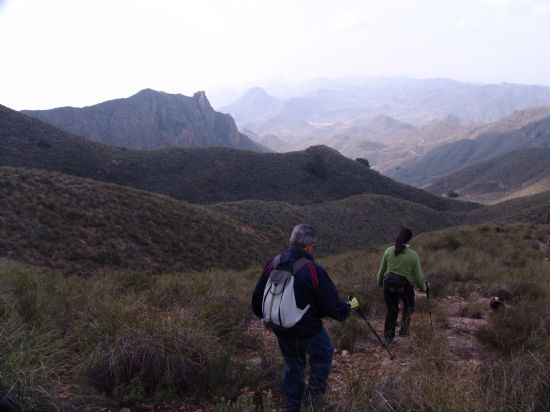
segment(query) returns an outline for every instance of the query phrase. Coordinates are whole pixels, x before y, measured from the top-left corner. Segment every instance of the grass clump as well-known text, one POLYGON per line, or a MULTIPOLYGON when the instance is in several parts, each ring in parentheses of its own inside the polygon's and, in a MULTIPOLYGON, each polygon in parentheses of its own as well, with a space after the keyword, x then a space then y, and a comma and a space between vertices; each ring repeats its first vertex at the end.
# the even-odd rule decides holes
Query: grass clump
MULTIPOLYGON (((0 259, 0 363, 0 388, 20 410, 40 410, 129 407, 138 409, 146 404, 160 406, 183 399, 219 410, 262 410, 280 404, 282 359, 273 336, 264 336, 257 323, 251 322, 250 298, 260 267, 241 272, 216 270, 152 275, 136 270, 99 272, 86 277, 64 276, 0 259)), ((486 224, 487 229, 462 228, 451 233, 462 245, 455 250, 433 249, 433 245, 446 240, 450 229, 414 237, 413 245, 432 284, 431 327, 425 296, 418 295, 410 338, 396 338, 395 361, 390 361, 362 320, 355 314, 343 324, 327 321, 339 366, 331 376, 338 378, 338 391, 327 394, 327 410, 357 411, 370 410, 453 411, 548 410, 550 406, 547 393, 550 365, 550 315, 547 302, 550 295, 550 275, 544 252, 531 246, 549 235, 548 227, 518 225, 502 230, 486 224), (506 254, 516 247, 526 251, 522 266, 508 264, 506 254), (499 296, 506 304, 501 312, 488 316, 488 297, 499 296), (461 319, 469 328, 450 330, 454 322, 445 317, 476 316, 483 318, 472 322, 461 319), (351 353, 340 358, 343 348, 351 353)), ((343 296, 356 295, 364 312, 380 333, 385 310, 382 290, 376 284, 376 275, 384 247, 319 259, 343 296)))
POLYGON ((9 391, 9 398, 16 409, 31 410, 80 409, 83 404, 99 406, 137 406, 146 402, 161 403, 175 397, 194 397, 212 399, 223 395, 238 396, 240 388, 272 373, 274 368, 248 364, 237 355, 253 346, 246 338, 245 323, 249 314, 249 295, 242 292, 251 288, 250 276, 244 273, 214 271, 202 273, 200 282, 193 275, 171 274, 145 277, 136 273, 100 273, 86 278, 62 277, 2 260, 0 266, 0 342, 3 350, 0 356, 0 387, 3 396, 9 391))

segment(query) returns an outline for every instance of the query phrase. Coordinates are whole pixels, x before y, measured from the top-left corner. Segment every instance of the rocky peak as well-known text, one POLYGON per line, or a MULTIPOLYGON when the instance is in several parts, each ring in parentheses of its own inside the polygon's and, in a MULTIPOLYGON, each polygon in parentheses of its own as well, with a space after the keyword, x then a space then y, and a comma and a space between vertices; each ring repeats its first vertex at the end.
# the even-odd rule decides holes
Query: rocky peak
POLYGON ((27 111, 26 113, 71 132, 108 144, 130 148, 147 149, 161 148, 170 146, 189 147, 218 146, 263 151, 260 147, 245 136, 239 133, 232 117, 216 112, 210 104, 204 91, 198 91, 191 97, 178 94, 171 94, 150 89, 144 89, 129 98, 116 99, 66 113, 58 109, 46 111, 27 111))
POLYGON ((200 108, 204 110, 213 111, 213 109, 209 101, 206 96, 205 92, 203 91, 196 91, 198 92, 194 93, 193 98, 198 104, 200 108))

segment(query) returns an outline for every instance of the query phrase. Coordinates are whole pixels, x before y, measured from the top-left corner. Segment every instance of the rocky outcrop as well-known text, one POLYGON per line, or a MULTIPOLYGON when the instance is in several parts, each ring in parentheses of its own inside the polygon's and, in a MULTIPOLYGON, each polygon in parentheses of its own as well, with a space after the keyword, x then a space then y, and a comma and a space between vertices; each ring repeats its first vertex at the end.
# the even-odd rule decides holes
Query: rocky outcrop
POLYGON ((197 92, 191 97, 146 89, 128 98, 118 99, 83 108, 64 107, 50 110, 32 111, 28 110, 23 113, 51 124, 67 131, 107 144, 136 149, 152 149, 170 147, 204 147, 217 146, 260 151, 266 151, 261 146, 253 142, 245 135, 239 132, 231 115, 215 112, 203 91, 197 92))

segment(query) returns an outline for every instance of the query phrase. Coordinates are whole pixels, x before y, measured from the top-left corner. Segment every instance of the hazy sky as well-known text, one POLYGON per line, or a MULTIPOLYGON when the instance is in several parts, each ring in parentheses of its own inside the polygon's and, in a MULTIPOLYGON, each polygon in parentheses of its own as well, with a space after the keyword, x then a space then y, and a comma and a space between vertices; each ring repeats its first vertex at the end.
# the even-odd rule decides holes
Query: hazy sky
POLYGON ((189 95, 195 91, 250 86, 275 77, 293 80, 350 75, 405 75, 413 77, 444 77, 477 82, 509 82, 550 85, 550 0, 195 0, 0 0, 0 103, 15 109, 49 108, 65 105, 84 106, 119 97, 126 97, 148 87, 158 90, 189 95))

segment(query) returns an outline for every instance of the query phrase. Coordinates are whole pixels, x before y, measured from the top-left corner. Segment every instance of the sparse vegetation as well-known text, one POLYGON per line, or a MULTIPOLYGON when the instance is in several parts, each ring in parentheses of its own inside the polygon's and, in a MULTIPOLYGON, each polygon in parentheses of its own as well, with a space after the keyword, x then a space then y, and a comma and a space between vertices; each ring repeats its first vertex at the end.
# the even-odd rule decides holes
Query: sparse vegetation
MULTIPOLYGON (((279 408, 281 360, 275 344, 252 317, 249 307, 250 294, 259 271, 259 266, 243 272, 223 270, 151 275, 136 271, 98 272, 87 277, 63 276, 3 259, 0 264, 0 390, 4 394, 12 387, 9 398, 20 409, 48 410, 151 405, 171 405, 175 402, 203 405, 221 411, 279 408)), ((460 411, 541 410, 549 409, 550 349, 548 300, 550 296, 550 269, 539 241, 550 239, 550 226, 524 224, 489 225, 455 228, 420 235, 412 239, 434 290, 432 305, 434 328, 430 328, 425 298, 418 296, 411 337, 393 348, 397 360, 390 362, 359 317, 342 324, 327 322, 337 351, 325 410, 355 411, 370 410, 456 410, 460 411), (506 303, 505 312, 489 315, 488 298, 498 293, 506 303), (462 245, 455 249, 435 247, 446 242, 451 235, 462 245), (452 343, 457 339, 479 347, 474 351, 452 343), (451 326, 453 322, 475 322, 473 328, 451 326), (516 249, 523 252, 515 257, 522 263, 511 260, 516 249), (344 348, 350 354, 340 355, 344 348)), ((383 247, 321 259, 342 293, 356 295, 378 331, 385 310, 380 290, 374 282, 383 247)))
POLYGON ((536 194, 550 189, 550 170, 547 166, 550 162, 550 147, 538 147, 529 149, 511 151, 492 159, 479 162, 437 180, 430 185, 426 190, 436 193, 446 193, 448 197, 458 197, 458 191, 462 198, 466 198, 472 201, 491 203, 497 201, 536 194))
POLYGON ((238 201, 199 206, 137 190, 53 172, 0 167, 0 257, 0 299, 0 397, 20 410, 77 410, 155 405, 177 410, 181 403, 219 411, 268 410, 281 404, 281 360, 275 340, 251 315, 248 302, 262 261, 285 248, 292 225, 304 220, 319 228, 318 256, 343 294, 358 296, 362 309, 380 332, 385 309, 381 292, 374 281, 383 249, 400 225, 410 226, 416 234, 467 222, 482 225, 453 227, 416 236, 412 239, 431 284, 432 302, 418 296, 411 338, 401 340, 394 349, 398 360, 390 362, 360 318, 354 317, 343 324, 327 321, 336 350, 335 364, 325 404, 328 411, 398 410, 531 411, 550 410, 550 331, 548 301, 550 297, 550 232, 548 208, 550 192, 485 208, 440 199, 393 182, 323 146, 287 155, 261 155, 224 149, 170 150, 138 153, 86 141, 0 108, 3 116, 2 155, 16 166, 34 166, 162 192, 203 203, 225 200, 238 201), (497 295, 505 305, 496 313, 489 312, 488 300, 497 295), (28 126, 23 151, 13 130, 28 126), (494 220, 530 222, 510 224, 486 223, 494 220))
POLYGON ((56 268, 71 272, 89 273, 100 268, 152 271, 167 270, 199 270, 211 267, 243 268, 266 258, 262 255, 267 240, 243 230, 242 224, 217 212, 162 196, 61 174, 0 167, 0 256, 8 256, 37 265, 56 268), (248 253, 241 253, 243 247, 248 253))
POLYGON ((286 153, 262 153, 218 147, 185 149, 179 148, 145 151, 134 150, 100 144, 68 133, 4 107, 0 107, 0 165, 6 166, 44 169, 116 184, 165 195, 178 199, 201 204, 252 199, 267 201, 281 201, 293 204, 307 204, 339 199, 358 194, 373 193, 397 197, 438 210, 470 210, 474 205, 449 201, 416 188, 398 183, 352 160, 325 146, 315 146, 302 151, 286 153))

